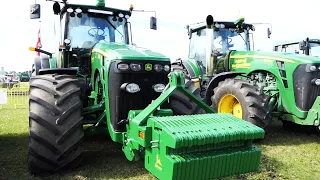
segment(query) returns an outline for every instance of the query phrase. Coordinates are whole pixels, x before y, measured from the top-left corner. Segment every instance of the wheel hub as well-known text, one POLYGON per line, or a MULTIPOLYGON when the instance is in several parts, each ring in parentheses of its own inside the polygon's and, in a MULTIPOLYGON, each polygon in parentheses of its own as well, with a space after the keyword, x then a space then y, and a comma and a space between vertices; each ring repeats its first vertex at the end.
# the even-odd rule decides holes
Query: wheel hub
POLYGON ((237 117, 241 119, 242 119, 242 108, 241 104, 237 98, 233 95, 229 94, 227 94, 223 96, 219 102, 218 107, 218 113, 228 113, 232 114, 237 117))

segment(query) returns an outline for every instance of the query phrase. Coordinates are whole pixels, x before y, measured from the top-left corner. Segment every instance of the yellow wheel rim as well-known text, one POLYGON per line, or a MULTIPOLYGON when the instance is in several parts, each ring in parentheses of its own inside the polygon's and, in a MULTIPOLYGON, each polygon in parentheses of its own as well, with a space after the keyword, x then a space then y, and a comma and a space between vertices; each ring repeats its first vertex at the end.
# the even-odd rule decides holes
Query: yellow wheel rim
POLYGON ((218 107, 218 113, 228 113, 232 114, 237 117, 241 119, 242 119, 242 107, 240 103, 236 97, 230 94, 227 94, 223 96, 219 102, 218 107))

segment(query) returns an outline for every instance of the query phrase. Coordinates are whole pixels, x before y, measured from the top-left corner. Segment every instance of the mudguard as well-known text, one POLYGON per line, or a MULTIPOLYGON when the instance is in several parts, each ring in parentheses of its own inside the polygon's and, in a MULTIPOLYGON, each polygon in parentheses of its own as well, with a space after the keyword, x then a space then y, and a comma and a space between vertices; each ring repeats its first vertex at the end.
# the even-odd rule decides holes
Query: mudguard
POLYGON ((41 60, 39 56, 38 56, 34 58, 34 66, 36 75, 40 74, 39 73, 40 68, 41 70, 41 60))
POLYGON ((199 66, 198 65, 198 64, 193 63, 188 60, 190 59, 182 59, 180 58, 178 59, 174 62, 173 61, 172 65, 175 64, 176 64, 183 67, 185 69, 186 69, 191 79, 195 78, 199 78, 200 72, 201 74, 200 70, 201 71, 199 66))
POLYGON ((49 57, 45 56, 36 56, 34 59, 34 67, 36 72, 36 76, 37 74, 38 76, 41 69, 46 69, 50 68, 49 57))
POLYGON ((206 104, 211 105, 211 101, 210 99, 213 95, 214 94, 213 89, 218 86, 219 82, 223 81, 228 78, 233 78, 237 76, 245 74, 245 72, 222 72, 224 73, 220 73, 212 78, 209 83, 206 90, 205 94, 204 101, 206 104))
POLYGON ((46 69, 40 69, 39 71, 39 75, 48 74, 52 74, 56 73, 60 74, 75 75, 77 73, 77 69, 69 68, 55 68, 51 69, 50 68, 46 69))

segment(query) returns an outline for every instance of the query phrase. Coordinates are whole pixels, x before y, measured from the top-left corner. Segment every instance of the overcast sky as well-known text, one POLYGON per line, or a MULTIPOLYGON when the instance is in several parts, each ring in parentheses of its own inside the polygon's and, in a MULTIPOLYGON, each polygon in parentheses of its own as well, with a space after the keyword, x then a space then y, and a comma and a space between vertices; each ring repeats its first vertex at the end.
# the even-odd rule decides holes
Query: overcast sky
MULTIPOLYGON (((320 34, 319 27, 319 22, 314 23, 319 16, 318 4, 317 0, 292 1, 288 0, 259 0, 235 0, 223 1, 201 0, 192 1, 174 0, 123 0, 119 1, 113 0, 106 0, 106 5, 118 8, 128 9, 131 3, 134 4, 135 9, 154 10, 157 12, 158 25, 158 30, 154 31, 149 29, 149 21, 150 17, 154 13, 143 13, 135 12, 131 18, 133 33, 133 41, 139 46, 163 53, 168 56, 173 60, 179 57, 186 57, 188 54, 188 36, 184 28, 186 24, 204 21, 208 14, 212 14, 215 20, 220 20, 233 21, 241 16, 245 16, 245 21, 249 23, 255 23, 259 22, 272 23, 272 34, 271 39, 267 39, 267 26, 256 26, 256 31, 254 35, 256 49, 267 50, 272 50, 272 43, 283 40, 310 37, 319 38, 320 34)), ((28 50, 28 47, 35 46, 37 39, 37 34, 39 26, 39 20, 29 20, 29 13, 30 4, 34 3, 34 0, 17 0, 13 1, 6 1, 6 5, 0 12, 1 19, 2 23, 0 31, 0 36, 1 40, 0 47, 1 51, 0 66, 4 66, 7 71, 12 70, 21 71, 31 69, 35 53, 28 50)), ((46 13, 52 13, 51 8, 45 7, 45 0, 37 0, 37 3, 42 3, 42 16, 46 13)), ((95 0, 69 0, 70 2, 89 2, 95 5, 95 0)))

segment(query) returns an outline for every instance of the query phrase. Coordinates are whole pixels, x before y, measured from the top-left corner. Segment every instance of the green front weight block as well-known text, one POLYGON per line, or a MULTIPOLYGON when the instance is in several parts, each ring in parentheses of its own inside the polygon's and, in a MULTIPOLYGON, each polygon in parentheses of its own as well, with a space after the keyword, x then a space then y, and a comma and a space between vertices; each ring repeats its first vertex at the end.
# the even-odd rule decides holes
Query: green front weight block
POLYGON ((198 98, 194 96, 184 88, 184 81, 182 73, 177 73, 172 72, 170 75, 170 82, 168 87, 156 100, 143 110, 131 110, 128 115, 127 133, 123 133, 123 150, 128 160, 132 161, 139 159, 139 151, 144 150, 144 154, 145 168, 159 179, 210 179, 250 172, 258 170, 261 156, 261 151, 259 148, 252 146, 253 140, 264 138, 264 130, 248 122, 242 120, 230 114, 218 114, 210 107, 198 98), (199 105, 208 114, 203 114, 179 116, 173 116, 171 110, 164 109, 158 110, 159 106, 168 99, 175 90, 182 92, 199 105))

